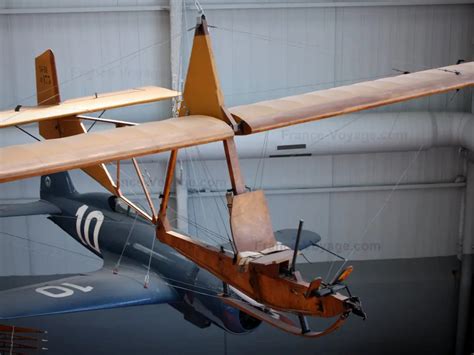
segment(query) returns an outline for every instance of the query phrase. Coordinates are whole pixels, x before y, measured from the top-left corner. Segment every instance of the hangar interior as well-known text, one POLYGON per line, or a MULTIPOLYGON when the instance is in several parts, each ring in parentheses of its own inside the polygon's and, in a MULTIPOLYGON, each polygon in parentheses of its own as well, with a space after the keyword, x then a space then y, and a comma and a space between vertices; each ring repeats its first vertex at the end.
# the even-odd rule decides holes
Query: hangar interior
MULTIPOLYGON (((223 340, 220 330, 208 332, 181 324, 178 316, 160 306, 151 316, 146 309, 100 312, 100 318, 126 325, 119 315, 124 311, 130 323, 164 329, 156 342, 171 352, 186 351, 186 344, 166 344, 166 338, 173 335, 166 319, 187 333, 197 348, 212 343, 205 353, 240 353, 251 347, 268 351, 294 350, 311 355, 319 347, 325 353, 395 353, 432 354, 463 353, 461 343, 473 347, 472 302, 472 255, 474 228, 474 99, 471 88, 348 115, 236 139, 246 185, 266 190, 274 229, 295 228, 302 218, 306 228, 320 233, 324 246, 351 260, 355 266, 354 289, 364 296, 369 319, 363 323, 357 319, 330 337, 313 343, 285 336, 267 327, 249 336, 251 340, 230 336, 223 340), (399 349, 386 350, 397 344, 399 349)), ((214 51, 227 107, 375 79, 474 59, 474 2, 441 0, 318 1, 306 2, 200 0, 211 28, 214 51)), ((70 98, 147 85, 157 85, 182 90, 197 13, 194 2, 177 0, 164 1, 146 0, 40 0, 0 0, 0 109, 35 104, 34 57, 49 47, 55 52, 63 98, 70 98)), ((0 219, 0 277, 14 284, 14 277, 80 273, 98 269, 102 262, 91 254, 87 256, 78 244, 43 216, 0 219)), ((230 183, 221 146, 212 143, 199 149, 189 148, 180 153, 172 204, 178 228, 213 241, 208 229, 224 237, 229 231, 223 199, 230 183)), ((105 117, 144 122, 171 117, 174 111, 170 101, 105 112, 105 117)), ((38 200, 39 178, 0 185, 0 204, 38 200)), ((331 256, 314 249, 299 258, 301 270, 313 275, 334 273, 339 265, 331 256)), ((158 155, 140 159, 152 177, 150 183, 155 199, 162 191, 167 155, 158 155)), ((57 329, 69 319, 78 326, 88 326, 97 317, 88 314, 28 321, 52 323, 57 329)), ((32 138, 15 129, 0 131, 1 146, 30 142, 32 138)), ((102 188, 79 170, 71 173, 78 191, 97 191, 102 188)), ((130 164, 124 163, 130 174, 123 177, 122 186, 138 200, 144 202, 130 164)), ((109 334, 101 345, 103 349, 115 346, 109 334)), ((144 341, 137 335, 129 335, 132 342, 144 341)), ((35 126, 27 127, 28 132, 37 134, 35 126)), ((99 123, 93 130, 107 128, 99 123)), ((83 352, 87 345, 77 345, 83 352)))

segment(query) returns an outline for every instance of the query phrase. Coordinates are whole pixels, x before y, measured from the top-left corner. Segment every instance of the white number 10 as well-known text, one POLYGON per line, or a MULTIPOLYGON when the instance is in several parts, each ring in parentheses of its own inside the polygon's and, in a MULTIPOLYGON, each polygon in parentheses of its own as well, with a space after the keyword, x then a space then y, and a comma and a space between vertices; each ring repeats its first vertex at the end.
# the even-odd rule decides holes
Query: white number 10
POLYGON ((84 230, 82 231, 81 225, 85 213, 88 208, 88 205, 83 205, 77 210, 76 215, 77 218, 76 223, 76 231, 78 236, 80 240, 84 245, 88 245, 92 248, 98 252, 100 252, 98 240, 99 236, 99 232, 103 222, 104 216, 102 212, 98 211, 93 211, 88 214, 85 220, 84 226, 84 230), (90 225, 93 219, 97 220, 96 221, 93 233, 93 241, 89 236, 89 231, 90 225))
POLYGON ((62 283, 61 286, 46 286, 35 289, 36 292, 52 298, 62 298, 72 296, 74 293, 74 289, 82 292, 87 293, 93 290, 92 286, 85 287, 69 283, 62 283), (51 292, 52 290, 58 291, 60 292, 51 292))

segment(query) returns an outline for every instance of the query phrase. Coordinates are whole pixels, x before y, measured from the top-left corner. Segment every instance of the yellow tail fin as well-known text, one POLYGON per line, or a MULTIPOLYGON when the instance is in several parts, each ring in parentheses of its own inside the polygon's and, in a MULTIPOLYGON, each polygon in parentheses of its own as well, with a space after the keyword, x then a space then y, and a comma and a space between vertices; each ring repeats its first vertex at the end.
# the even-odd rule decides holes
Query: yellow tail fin
POLYGON ((55 60, 53 52, 49 49, 35 59, 36 75, 36 84, 38 105, 50 105, 59 104, 60 98, 58 79, 56 69, 55 60))
MULTIPOLYGON (((60 96, 59 85, 54 55, 51 50, 47 50, 35 59, 36 77, 37 99, 38 105, 57 105, 61 103, 60 96)), ((64 118, 39 122, 39 134, 46 139, 53 139, 88 133, 80 120, 75 117, 66 117, 64 118)), ((116 194, 116 186, 104 164, 88 167, 82 170, 98 182, 110 192, 116 194)))

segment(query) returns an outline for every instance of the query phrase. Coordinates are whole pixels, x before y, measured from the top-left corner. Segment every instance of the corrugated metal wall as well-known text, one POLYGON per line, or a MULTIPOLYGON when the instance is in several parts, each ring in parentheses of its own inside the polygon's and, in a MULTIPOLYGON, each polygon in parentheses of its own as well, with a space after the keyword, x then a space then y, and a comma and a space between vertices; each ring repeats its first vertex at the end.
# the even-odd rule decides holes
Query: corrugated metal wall
MULTIPOLYGON (((454 63, 459 59, 473 59, 474 5, 413 6, 313 7, 294 8, 287 2, 271 9, 272 2, 263 4, 261 9, 245 9, 259 3, 237 4, 231 1, 203 2, 209 23, 217 27, 211 30, 221 79, 228 106, 395 74, 392 69, 413 70, 454 63), (230 5, 233 9, 215 9, 217 5, 230 5)), ((299 218, 305 218, 307 228, 318 230, 327 246, 330 242, 345 255, 351 252, 347 248, 360 248, 350 256, 358 259, 448 255, 456 254, 461 189, 438 189, 406 190, 395 192, 364 238, 360 238, 366 226, 384 203, 391 191, 349 192, 308 192, 280 191, 285 189, 395 184, 410 165, 403 183, 451 182, 462 173, 462 161, 455 149, 445 148, 420 153, 415 163, 410 164, 417 152, 329 156, 292 159, 270 159, 265 162, 263 178, 257 178, 257 185, 272 190, 268 198, 275 228, 295 227, 299 218)), ((66 13, 0 15, 0 109, 34 103, 33 57, 49 46, 55 50, 64 98, 148 84, 170 86, 170 53, 169 16, 168 11, 78 12, 66 13)), ((98 261, 76 254, 84 252, 44 217, 20 218, 0 219, 0 230, 11 234, 0 237, 0 274, 35 274, 91 270, 99 265, 98 261), (75 253, 65 252, 36 242, 52 244, 75 253), (33 242, 17 238, 12 235, 30 238, 33 242)), ((470 111, 472 102, 470 92, 459 92, 393 106, 389 110, 435 110, 470 111)), ((44 1, 0 1, 0 8, 130 6, 167 5, 159 1, 44 1)), ((214 199, 204 194, 201 199, 191 194, 189 205, 190 219, 195 211, 198 222, 224 234, 214 199), (201 208, 206 209, 207 223, 201 208)), ((37 198, 38 179, 0 185, 0 203, 37 198)), ((115 111, 113 117, 142 121, 166 117, 170 114, 169 104, 160 104, 115 111)), ((208 166, 220 190, 229 184, 222 161, 208 161, 208 166)), ((208 179, 197 168, 184 164, 192 188, 209 188, 208 179)), ((246 159, 241 163, 249 185, 253 187, 259 161, 246 159)), ((98 188, 81 174, 73 174, 79 189, 90 191, 98 188)), ((12 130, 1 136, 1 144, 29 140, 12 130)), ((184 31, 182 45, 185 60, 190 48, 193 33, 184 31)), ((194 26, 196 12, 188 10, 184 28, 194 26)), ((312 260, 324 260, 321 254, 313 254, 312 260)), ((157 169, 157 164, 149 164, 149 170, 157 169)), ((156 192, 162 184, 157 180, 156 192)))

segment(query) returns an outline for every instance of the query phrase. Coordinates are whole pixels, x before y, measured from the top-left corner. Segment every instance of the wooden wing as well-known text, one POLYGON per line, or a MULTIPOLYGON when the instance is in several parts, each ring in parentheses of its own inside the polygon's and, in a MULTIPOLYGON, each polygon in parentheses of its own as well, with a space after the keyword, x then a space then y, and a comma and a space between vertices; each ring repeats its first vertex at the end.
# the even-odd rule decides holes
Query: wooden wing
POLYGON ((134 126, 120 128, 104 131, 67 137, 27 144, 4 147, 0 149, 0 183, 73 169, 82 168, 99 164, 176 149, 223 140, 234 136, 233 130, 224 122, 208 116, 188 116, 184 118, 176 118, 134 126))
POLYGON ((435 94, 441 93, 474 85, 474 62, 461 64, 392 77, 324 90, 317 91, 299 95, 234 107, 229 110, 234 117, 241 125, 241 134, 250 134, 345 114, 435 94))
POLYGON ((179 96, 178 92, 164 88, 149 86, 123 91, 99 94, 97 96, 93 96, 69 100, 63 102, 56 105, 43 105, 32 107, 20 107, 19 109, 0 112, 0 128, 55 119, 59 118, 75 116, 81 114, 105 110, 127 106, 148 103, 167 99, 179 96))

